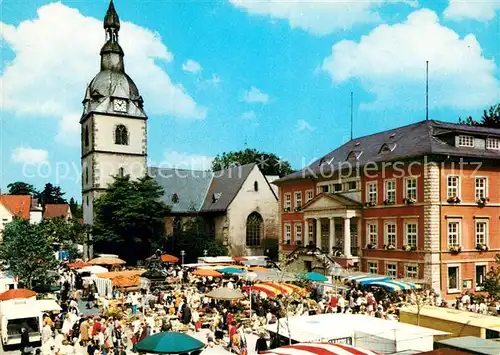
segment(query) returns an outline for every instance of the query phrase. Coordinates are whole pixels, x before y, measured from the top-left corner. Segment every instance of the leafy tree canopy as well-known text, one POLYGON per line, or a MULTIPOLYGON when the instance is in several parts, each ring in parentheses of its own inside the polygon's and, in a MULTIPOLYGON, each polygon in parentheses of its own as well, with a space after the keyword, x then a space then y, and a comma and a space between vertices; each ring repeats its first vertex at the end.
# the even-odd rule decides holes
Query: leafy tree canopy
POLYGON ((69 204, 70 208, 73 218, 78 219, 83 218, 83 210, 82 205, 79 205, 73 197, 71 198, 70 199, 69 204))
POLYGON ((276 154, 270 153, 260 152, 255 149, 250 149, 248 148, 241 151, 225 152, 221 155, 216 156, 212 163, 212 171, 219 171, 235 165, 243 165, 253 163, 257 163, 264 175, 278 175, 281 177, 292 173, 293 171, 289 162, 281 159, 276 154))
POLYGON ((38 193, 35 189, 33 185, 23 182, 19 181, 11 183, 7 185, 8 190, 9 188, 8 194, 13 195, 35 195, 38 193))
POLYGON ((169 237, 166 250, 170 253, 174 255, 180 256, 183 249, 185 252, 185 257, 184 261, 187 263, 192 262, 197 262, 197 258, 204 256, 204 251, 207 250, 207 256, 228 256, 228 249, 220 241, 216 240, 214 232, 209 223, 203 217, 197 216, 186 219, 179 231, 172 236, 169 237))
POLYGON ((59 186, 53 185, 51 183, 47 183, 42 191, 36 194, 35 197, 38 198, 43 207, 47 204, 62 204, 67 203, 66 199, 63 197, 65 194, 59 186))
POLYGON ((470 116, 464 119, 459 118, 459 123, 468 125, 473 126, 480 126, 492 128, 500 128, 500 102, 499 104, 491 106, 488 110, 484 110, 481 120, 477 121, 470 116))
POLYGON ((51 241, 42 233, 40 233, 41 227, 36 224, 31 224, 27 221, 22 219, 16 219, 6 225, 3 235, 3 241, 0 247, 0 258, 8 264, 13 275, 19 276, 20 280, 30 289, 36 282, 47 280, 50 272, 55 270, 58 264, 54 254, 54 250, 51 241))
POLYGON ((115 176, 113 182, 102 196, 94 201, 94 225, 92 230, 95 246, 95 251, 117 254, 128 262, 134 263, 138 260, 142 260, 152 254, 164 240, 164 218, 171 208, 159 200, 164 194, 162 187, 157 184, 155 180, 148 176, 144 177, 136 181, 132 180, 128 175, 123 177, 115 176))
POLYGON ((495 300, 500 300, 500 254, 496 254, 496 261, 497 267, 493 266, 489 271, 486 276, 483 283, 483 290, 489 294, 489 296, 495 300))

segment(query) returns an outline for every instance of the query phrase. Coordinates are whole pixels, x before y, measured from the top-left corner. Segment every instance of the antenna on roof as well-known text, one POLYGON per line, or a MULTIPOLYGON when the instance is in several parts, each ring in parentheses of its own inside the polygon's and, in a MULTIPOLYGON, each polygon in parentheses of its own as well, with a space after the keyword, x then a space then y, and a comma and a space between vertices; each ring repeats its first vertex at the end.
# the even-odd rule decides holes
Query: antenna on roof
POLYGON ((350 130, 351 128, 350 137, 351 141, 353 138, 353 92, 350 93, 351 97, 351 108, 350 125, 350 130))
POLYGON ((429 61, 426 61, 426 120, 429 120, 429 61))

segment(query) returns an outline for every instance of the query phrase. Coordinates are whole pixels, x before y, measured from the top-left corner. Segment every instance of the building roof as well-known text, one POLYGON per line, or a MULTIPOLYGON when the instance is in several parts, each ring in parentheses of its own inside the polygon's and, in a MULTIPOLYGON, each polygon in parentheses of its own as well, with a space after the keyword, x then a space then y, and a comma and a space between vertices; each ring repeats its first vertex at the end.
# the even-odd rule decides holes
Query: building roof
POLYGON ((293 173, 273 182, 279 184, 287 181, 306 178, 313 178, 320 174, 331 176, 332 172, 346 167, 348 160, 353 165, 363 166, 369 163, 380 163, 386 161, 392 161, 425 156, 426 155, 447 155, 461 157, 471 157, 485 159, 500 159, 500 150, 493 150, 459 147, 449 144, 450 134, 462 133, 480 136, 492 136, 500 138, 500 129, 471 126, 430 120, 416 123, 353 139, 327 154, 301 170, 293 173))
MULTIPOLYGON (((471 353, 458 350, 450 348, 441 348, 439 349, 438 349, 426 352, 418 352, 418 355, 470 355, 471 353)), ((398 355, 400 354, 399 352, 398 355)))
POLYGON ((215 172, 201 209, 202 212, 221 212, 226 210, 237 194, 250 173, 257 164, 254 163, 232 167, 216 172, 215 172))
MULTIPOLYGON (((493 316, 476 313, 448 308, 443 308, 431 306, 425 306, 420 309, 420 315, 423 316, 430 317, 472 326, 500 331, 500 317, 493 316)), ((418 310, 416 306, 402 307, 399 312, 417 314, 418 310)))
POLYGON ((43 217, 43 219, 47 219, 59 217, 63 217, 66 218, 70 216, 70 208, 69 204, 46 204, 44 208, 43 217))
POLYGON ((0 195, 0 203, 4 205, 14 216, 17 216, 22 218, 28 220, 30 219, 31 199, 31 195, 0 195))
POLYGON ((451 338, 439 341, 438 343, 467 351, 471 351, 477 354, 494 355, 500 354, 500 342, 493 340, 487 339, 483 339, 478 337, 470 336, 465 336, 467 337, 451 338))

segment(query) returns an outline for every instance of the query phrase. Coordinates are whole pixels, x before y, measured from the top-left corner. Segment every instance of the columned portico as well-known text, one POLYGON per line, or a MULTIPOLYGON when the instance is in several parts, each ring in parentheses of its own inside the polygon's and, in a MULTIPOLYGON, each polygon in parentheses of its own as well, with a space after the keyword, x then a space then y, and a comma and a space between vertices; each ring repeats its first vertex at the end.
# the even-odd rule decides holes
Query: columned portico
POLYGON ((349 218, 344 218, 344 244, 343 253, 344 257, 348 258, 352 257, 351 252, 351 219, 349 218))

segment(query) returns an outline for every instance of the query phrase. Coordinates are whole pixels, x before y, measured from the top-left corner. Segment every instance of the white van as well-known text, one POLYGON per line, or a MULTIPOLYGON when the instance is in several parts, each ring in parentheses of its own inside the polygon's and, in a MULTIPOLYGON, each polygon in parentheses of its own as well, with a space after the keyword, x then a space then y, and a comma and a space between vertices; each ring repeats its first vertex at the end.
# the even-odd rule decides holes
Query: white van
POLYGON ((28 331, 30 343, 34 343, 41 342, 41 332, 43 324, 43 314, 40 308, 40 304, 35 300, 24 299, 22 300, 16 300, 4 301, 0 303, 0 330, 2 345, 5 346, 13 345, 21 343, 21 329, 25 327, 28 331))

